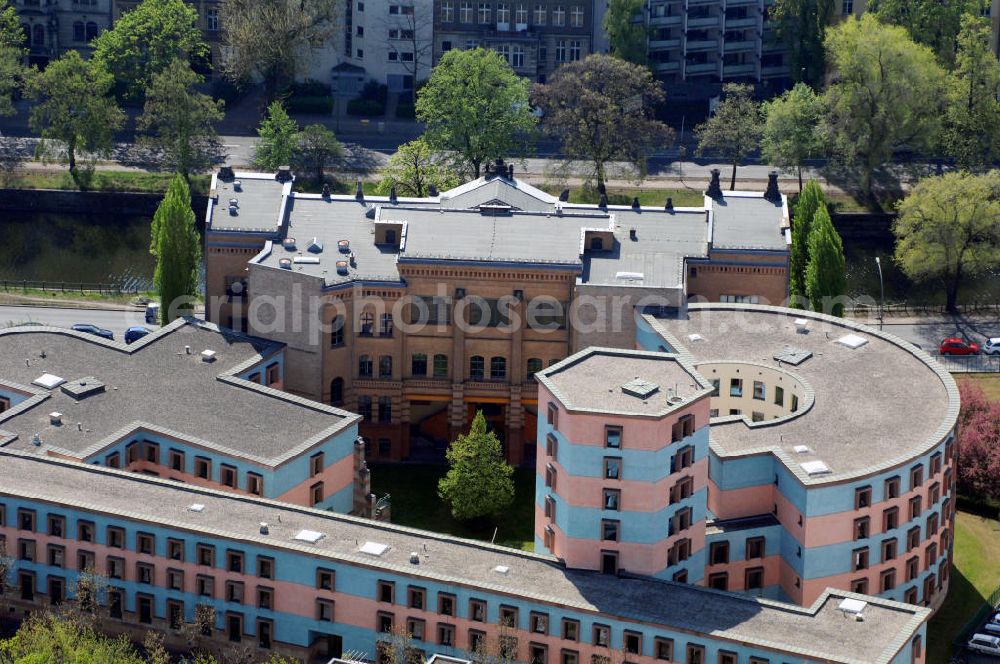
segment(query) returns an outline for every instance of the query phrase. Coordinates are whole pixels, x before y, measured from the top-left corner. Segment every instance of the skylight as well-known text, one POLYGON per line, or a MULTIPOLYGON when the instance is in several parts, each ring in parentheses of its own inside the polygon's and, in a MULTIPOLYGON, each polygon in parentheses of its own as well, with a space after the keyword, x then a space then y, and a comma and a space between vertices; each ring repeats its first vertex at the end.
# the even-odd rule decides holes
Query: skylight
POLYGON ((33 384, 51 390, 61 385, 66 382, 66 380, 58 376, 49 373, 45 373, 33 381, 33 384))
POLYGON ((326 536, 321 533, 307 529, 303 529, 296 534, 293 539, 315 544, 326 536))
POLYGON ((868 339, 855 334, 848 334, 837 339, 837 343, 838 343, 852 349, 856 349, 868 343, 868 339))
POLYGON ((623 393, 643 399, 647 398, 658 391, 660 387, 656 384, 642 379, 638 377, 620 386, 623 393))
POLYGON ((359 550, 363 553, 375 556, 381 556, 388 550, 389 546, 385 544, 370 541, 366 541, 359 550))
POLYGON ((199 513, 204 511, 206 505, 198 503, 193 504, 189 505, 188 509, 189 511, 199 513))
POLYGON ((810 461, 800 464, 803 470, 807 472, 808 475, 813 476, 825 474, 831 472, 830 468, 823 462, 818 460, 810 461))

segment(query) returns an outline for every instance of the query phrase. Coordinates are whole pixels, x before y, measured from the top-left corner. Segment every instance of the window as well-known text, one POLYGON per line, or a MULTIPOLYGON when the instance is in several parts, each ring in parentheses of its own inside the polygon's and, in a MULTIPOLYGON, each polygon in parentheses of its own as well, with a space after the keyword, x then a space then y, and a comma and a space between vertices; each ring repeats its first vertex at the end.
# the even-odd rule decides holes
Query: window
POLYGON ((853 528, 854 540, 859 540, 867 538, 870 533, 870 520, 867 516, 862 518, 855 519, 853 528))
POLYGON ((860 579, 856 579, 851 582, 851 591, 855 593, 862 594, 867 594, 868 590, 868 578, 862 578, 860 579))
POLYGON ((51 544, 47 546, 47 552, 48 554, 47 559, 50 566, 62 568, 65 567, 65 548, 61 546, 51 544))
POLYGON ((210 8, 206 10, 206 18, 207 30, 211 32, 215 32, 219 31, 219 16, 218 9, 214 8, 210 8))
POLYGON ((894 507, 883 510, 883 532, 885 532, 897 528, 899 523, 899 511, 898 507, 894 507))
POLYGON ((910 470, 910 488, 911 490, 922 485, 923 481, 923 465, 917 465, 910 470))
POLYGON ((220 464, 220 483, 225 486, 232 488, 235 488, 237 483, 237 469, 227 464, 220 464))
POLYGON ((605 447, 610 448, 618 449, 621 447, 622 427, 618 426, 605 426, 605 447))
POLYGON ((146 441, 144 444, 145 460, 150 463, 155 464, 159 464, 159 446, 155 443, 146 441))
POLYGON ((554 499, 551 495, 545 496, 544 505, 544 513, 545 517, 551 521, 554 521, 556 517, 556 504, 554 499))
POLYGON ((487 606, 485 601, 474 599, 469 600, 469 619, 476 622, 486 622, 487 606))
POLYGON ((141 554, 148 555, 154 554, 154 549, 155 539, 154 535, 147 533, 137 533, 136 538, 136 551, 141 554))
POLYGON ((94 552, 82 550, 77 550, 77 570, 81 572, 96 572, 96 558, 94 552))
POLYGON ((869 565, 869 551, 867 547, 864 548, 856 549, 852 552, 852 558, 853 562, 852 569, 855 571, 867 569, 869 565))
POLYGON ((518 610, 516 607, 501 605, 500 608, 500 625, 517 628, 518 624, 518 610))
POLYGON ((447 355, 441 354, 435 354, 433 361, 433 374, 435 378, 444 378, 448 377, 448 359, 447 355))
POLYGON ((36 515, 34 510, 18 509, 17 513, 18 517, 18 529, 33 532, 35 531, 36 515))
POLYGON ((620 509, 621 490, 616 489, 603 489, 602 509, 616 511, 620 509))
POLYGON ((693 644, 688 644, 686 651, 686 664, 705 664, 705 650, 704 646, 693 644))
POLYGON ((380 317, 380 322, 379 335, 383 337, 391 337, 393 334, 393 317, 391 313, 383 313, 380 317))
POLYGON ((673 458, 671 472, 678 472, 693 465, 694 457, 694 448, 691 446, 686 446, 677 450, 673 458))
POLYGON ((885 482, 884 492, 885 494, 884 498, 887 500, 897 498, 900 494, 900 478, 897 476, 887 479, 885 482))
POLYGON ((168 589, 182 591, 184 590, 184 573, 182 570, 172 569, 173 568, 167 570, 166 576, 167 578, 167 585, 168 589))
POLYGON ((310 487, 310 505, 313 506, 317 505, 323 502, 325 495, 324 486, 324 482, 317 482, 310 487))
POLYGON ((263 496, 263 477, 257 473, 247 472, 247 490, 251 495, 263 496))
POLYGON ((496 12, 496 23, 509 24, 510 20, 510 10, 509 5, 504 2, 498 2, 496 12))
POLYGON ((81 20, 73 23, 73 40, 79 42, 86 41, 85 37, 85 33, 84 24, 81 20))
POLYGON ((752 568, 748 568, 745 572, 745 588, 748 590, 754 590, 763 588, 764 572, 764 567, 754 567, 752 568))
POLYGON ((511 65, 514 69, 525 67, 525 54, 524 47, 519 45, 513 45, 511 53, 511 65))
POLYGON ((442 623, 438 623, 438 644, 445 646, 455 646, 455 627, 452 625, 442 623))
POLYGON ((642 637, 640 633, 626 630, 623 635, 623 643, 626 654, 641 654, 642 648, 642 637))
POLYGON ((720 650, 718 654, 718 664, 737 664, 738 660, 738 654, 733 652, 727 651, 722 651, 720 650))
POLYGON ((456 600, 454 595, 443 593, 438 593, 438 613, 442 615, 451 616, 455 616, 455 602, 456 600))
POLYGON ((211 461, 204 457, 195 457, 195 474, 198 478, 205 479, 211 479, 211 461))
POLYGON ((266 579, 274 579, 274 560, 269 557, 257 556, 257 576, 266 579))
POLYGON ((358 396, 358 412, 365 422, 370 422, 372 418, 372 400, 370 396, 364 395, 358 396))
POLYGON ((316 620, 323 622, 334 622, 334 601, 327 599, 316 599, 315 603, 316 607, 316 620))
POLYGON ((139 442, 133 442, 126 445, 125 453, 126 462, 130 464, 139 460, 140 445, 139 442))
POLYGON ((766 399, 765 384, 761 381, 753 381, 753 399, 762 401, 766 399))
POLYGON ((106 560, 106 564, 107 574, 109 578, 118 579, 124 579, 125 571, 125 562, 123 558, 113 557, 109 556, 106 560))
POLYGON ((921 512, 921 506, 922 500, 920 496, 915 496, 908 501, 908 511, 910 520, 914 519, 920 516, 921 512))
POLYGON ((736 378, 732 378, 730 381, 730 397, 742 397, 743 394, 742 379, 736 378))
POLYGON ((425 606, 426 590, 423 588, 411 587, 408 588, 408 606, 413 609, 424 610, 425 606))
POLYGON ((907 559, 905 567, 906 569, 906 581, 911 581, 915 579, 919 572, 919 560, 917 556, 912 557, 907 559))
POLYGON ((463 1, 460 5, 460 10, 459 19, 461 23, 473 23, 473 7, 471 1, 463 1))
POLYGON ((607 479, 611 479, 615 480, 622 479, 622 459, 615 457, 606 457, 604 460, 604 477, 607 479))
POLYGON ((849 15, 853 14, 854 0, 842 0, 842 15, 849 15))
POLYGON ((570 16, 570 27, 579 28, 583 27, 584 11, 582 6, 576 5, 571 7, 570 16))
POLYGON ((364 355, 359 356, 358 365, 358 376, 362 378, 372 377, 373 373, 373 362, 370 355, 362 354, 364 355))
POLYGON ((559 40, 556 45, 556 61, 561 63, 562 62, 566 62, 567 59, 566 54, 566 40, 559 40))
POLYGON ((656 659, 669 661, 672 660, 673 654, 673 640, 671 639, 660 637, 654 637, 654 656, 656 659))
POLYGON ((121 467, 120 455, 117 451, 106 456, 105 463, 107 467, 116 469, 121 467))
POLYGON ((728 573, 723 572, 721 573, 713 573, 708 576, 708 587, 718 590, 728 590, 728 573))
POLYGON ((380 396, 378 403, 378 423, 392 423, 392 398, 389 396, 380 396))
POLYGON ((746 539, 746 559, 749 560, 764 557, 765 549, 765 537, 751 537, 746 539))
POLYGON ((619 541, 620 521, 616 520, 602 520, 601 525, 601 539, 605 541, 619 541))
POLYGON ((927 570, 931 568, 937 561, 937 544, 932 542, 925 548, 925 564, 924 569, 927 570))
POLYGON ((377 594, 379 602, 394 603, 394 583, 387 581, 379 581, 377 585, 377 594))
POLYGON ((774 404, 779 406, 783 406, 784 402, 784 388, 780 386, 776 386, 774 390, 774 404))
POLYGON ((330 344, 331 347, 338 347, 344 345, 344 317, 339 315, 331 321, 330 344))
POLYGON ((106 545, 112 548, 125 549, 125 530, 119 527, 109 526, 106 532, 107 538, 106 545))
POLYGON ((714 542, 710 544, 709 555, 709 565, 724 564, 729 562, 729 542, 714 542))
POLYGON ((872 490, 870 486, 863 487, 855 488, 855 509, 863 509, 871 506, 872 490))
POLYGON ((555 468, 552 464, 547 464, 546 468, 545 481, 545 485, 550 488, 554 490, 556 489, 557 479, 557 472, 555 468))
POLYGON ((502 380, 506 379, 506 358, 502 357, 492 357, 490 365, 490 376, 491 380, 502 380))
POLYGON ((423 353, 414 353, 411 357, 411 375, 416 376, 426 376, 428 366, 427 355, 423 353))
POLYGON ((897 554, 897 541, 894 537, 883 541, 881 546, 882 552, 882 561, 885 562, 895 559, 897 554))
POLYGON ((226 581, 225 586, 225 599, 227 602, 242 603, 244 595, 244 585, 242 582, 230 581, 226 581))
POLYGON ((167 538, 167 557, 171 560, 184 562, 184 544, 182 540, 167 538))
POLYGON ((880 592, 886 592, 895 588, 895 569, 888 569, 880 573, 880 592))
POLYGON ((454 18, 454 3, 450 0, 446 0, 440 4, 441 18, 441 22, 453 22, 454 18))
POLYGON ((196 557, 198 565, 212 567, 214 566, 214 557, 215 551, 214 546, 202 544, 196 544, 196 557))
POLYGON ((537 26, 545 26, 546 22, 546 14, 547 14, 545 5, 541 4, 537 4, 534 6, 533 17, 533 23, 537 26))
POLYGON ((178 450, 170 450, 169 457, 170 468, 175 471, 181 472, 185 472, 185 453, 178 450))
POLYGON ((372 336, 374 332, 374 314, 368 310, 362 312, 360 319, 360 325, 358 334, 361 336, 372 336))
POLYGON ((478 6, 478 23, 482 25, 489 24, 491 16, 491 8, 489 2, 480 2, 478 6))
POLYGON ((565 26, 565 15, 566 13, 564 7, 561 5, 556 5, 552 11, 552 25, 558 27, 565 26))
POLYGON ((548 614, 532 611, 529 615, 529 630, 534 633, 543 635, 548 633, 548 614))
POLYGON ((592 630, 592 641, 593 645, 601 647, 610 647, 610 626, 595 624, 592 630))
POLYGON ((384 355, 379 357, 379 378, 387 379, 391 379, 393 374, 393 358, 389 355, 384 355))
POLYGON ((483 380, 485 373, 485 359, 481 356, 473 356, 470 358, 469 369, 469 378, 472 380, 483 380))
POLYGON ((907 551, 910 551, 918 547, 920 542, 920 526, 918 525, 907 531, 907 551))

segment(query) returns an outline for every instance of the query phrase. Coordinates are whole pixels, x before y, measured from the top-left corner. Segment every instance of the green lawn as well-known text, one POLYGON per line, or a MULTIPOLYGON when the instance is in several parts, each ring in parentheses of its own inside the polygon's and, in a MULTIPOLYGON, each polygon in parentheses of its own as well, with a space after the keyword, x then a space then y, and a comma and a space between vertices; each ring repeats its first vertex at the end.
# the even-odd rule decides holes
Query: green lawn
POLYGON ((945 664, 952 654, 952 642, 970 619, 977 613, 990 595, 1000 584, 1000 567, 997 563, 997 553, 1000 549, 1000 525, 997 521, 958 511, 956 518, 954 552, 954 565, 950 579, 949 593, 944 603, 929 624, 928 637, 928 664, 945 664))
MULTIPOLYGON (((68 170, 23 171, 14 175, 9 183, 5 185, 11 188, 103 191, 151 193, 161 193, 165 192, 173 174, 129 171, 114 171, 96 170, 89 174, 81 172, 75 180, 68 170)), ((210 176, 206 175, 191 176, 191 190, 194 195, 206 195, 210 184, 210 176)))
POLYGON ((457 521, 451 515, 448 507, 436 494, 438 481, 447 471, 447 466, 403 464, 378 464, 371 466, 372 490, 379 497, 390 493, 392 500, 392 522, 401 525, 469 538, 489 541, 497 527, 496 543, 529 551, 534 550, 533 538, 535 477, 531 469, 515 469, 515 502, 496 523, 492 522, 472 525, 457 521))
POLYGON ((1000 374, 992 373, 985 373, 981 374, 972 373, 968 374, 955 375, 956 380, 960 382, 966 380, 976 384, 982 389, 986 398, 992 401, 1000 401, 1000 374))

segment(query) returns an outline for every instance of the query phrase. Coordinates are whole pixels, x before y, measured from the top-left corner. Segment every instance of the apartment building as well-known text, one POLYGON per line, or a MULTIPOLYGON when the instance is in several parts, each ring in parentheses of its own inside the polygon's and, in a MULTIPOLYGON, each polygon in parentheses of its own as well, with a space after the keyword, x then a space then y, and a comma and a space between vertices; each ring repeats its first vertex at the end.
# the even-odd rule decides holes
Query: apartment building
POLYGON ((504 443, 509 461, 533 464, 538 401, 535 373, 588 346, 633 347, 638 311, 682 310, 690 299, 781 303, 787 296, 789 234, 787 202, 773 181, 767 192, 721 192, 716 174, 702 206, 682 209, 667 201, 660 207, 571 204, 514 178, 509 168, 502 165, 476 181, 424 198, 292 194, 291 174, 228 173, 215 177, 206 222, 206 285, 210 319, 286 344, 285 390, 359 412, 369 457, 395 460, 409 457, 411 436, 421 448, 442 451, 480 409, 504 443))
POLYGON ((30 64, 44 66, 49 60, 57 58, 68 50, 76 50, 85 55, 90 53, 89 42, 113 23, 112 0, 12 0, 20 19, 29 51, 28 60, 30 64))

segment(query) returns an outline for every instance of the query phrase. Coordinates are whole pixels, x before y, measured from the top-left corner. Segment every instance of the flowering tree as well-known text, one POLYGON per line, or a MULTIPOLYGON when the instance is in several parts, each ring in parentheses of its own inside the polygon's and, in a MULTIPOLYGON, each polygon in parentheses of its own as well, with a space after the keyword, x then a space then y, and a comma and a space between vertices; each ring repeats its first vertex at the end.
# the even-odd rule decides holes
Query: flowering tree
POLYGON ((988 401, 980 387, 974 381, 963 381, 960 385, 961 402, 960 425, 958 440, 958 490, 960 494, 977 500, 990 499, 1000 499, 1000 402, 988 401))

